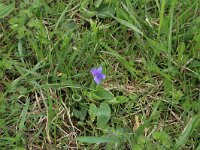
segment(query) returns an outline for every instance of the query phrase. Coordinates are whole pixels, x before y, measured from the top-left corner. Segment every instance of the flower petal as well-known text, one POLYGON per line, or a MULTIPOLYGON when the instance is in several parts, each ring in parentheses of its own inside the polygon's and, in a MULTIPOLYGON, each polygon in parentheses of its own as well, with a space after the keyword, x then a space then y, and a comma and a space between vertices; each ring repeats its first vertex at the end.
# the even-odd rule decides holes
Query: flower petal
POLYGON ((91 71, 92 75, 94 75, 94 76, 98 74, 98 73, 97 69, 93 68, 91 71))
POLYGON ((102 67, 100 67, 97 69, 98 73, 101 73, 102 71, 102 67))
POLYGON ((96 84, 100 84, 101 80, 102 79, 97 76, 96 77, 95 75, 94 80, 96 83, 96 84))
POLYGON ((98 77, 102 79, 105 79, 106 77, 106 75, 105 75, 101 73, 101 75, 100 73, 98 77))

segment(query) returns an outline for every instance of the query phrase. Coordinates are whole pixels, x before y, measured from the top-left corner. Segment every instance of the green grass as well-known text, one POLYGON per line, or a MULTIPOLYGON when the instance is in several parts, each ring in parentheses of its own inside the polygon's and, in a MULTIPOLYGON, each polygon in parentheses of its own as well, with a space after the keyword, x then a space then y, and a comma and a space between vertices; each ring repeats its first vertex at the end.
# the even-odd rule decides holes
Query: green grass
POLYGON ((200 149, 199 139, 200 135, 200 19, 200 4, 198 0, 154 0, 125 0, 121 1, 109 0, 66 0, 51 1, 47 0, 23 1, 16 1, 13 6, 13 1, 6 1, 0 0, 0 118, 0 149, 109 149, 151 150, 158 149, 180 149, 191 150, 200 149), (100 85, 96 85, 89 70, 103 66, 103 73, 107 75, 100 85))

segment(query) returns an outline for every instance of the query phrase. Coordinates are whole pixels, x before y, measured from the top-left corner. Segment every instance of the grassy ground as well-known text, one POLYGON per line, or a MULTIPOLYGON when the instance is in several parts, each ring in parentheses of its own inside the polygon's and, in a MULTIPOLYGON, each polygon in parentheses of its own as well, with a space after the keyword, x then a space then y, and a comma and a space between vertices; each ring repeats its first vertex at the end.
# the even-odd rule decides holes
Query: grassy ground
POLYGON ((51 150, 56 149, 117 149, 121 150, 130 149, 136 150, 173 149, 183 149, 187 150, 200 149, 200 42, 200 2, 196 0, 125 0, 121 1, 113 0, 24 0, 16 1, 14 8, 11 1, 1 1, 5 5, 0 5, 0 126, 0 149, 32 149, 36 150, 45 149, 51 150), (102 66, 106 79, 102 81, 100 85, 96 85, 90 72, 92 68, 97 68, 102 66), (6 12, 1 10, 6 7, 6 12))

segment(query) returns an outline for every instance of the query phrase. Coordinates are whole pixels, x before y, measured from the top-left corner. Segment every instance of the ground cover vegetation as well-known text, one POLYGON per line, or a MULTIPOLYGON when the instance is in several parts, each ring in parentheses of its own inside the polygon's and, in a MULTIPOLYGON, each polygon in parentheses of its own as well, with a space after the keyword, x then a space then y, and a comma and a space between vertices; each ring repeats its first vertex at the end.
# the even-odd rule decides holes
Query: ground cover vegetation
POLYGON ((18 150, 29 149, 35 150, 45 149, 49 150, 66 149, 88 149, 151 150, 157 149, 162 150, 180 149, 191 150, 200 149, 200 47, 200 0, 16 0, 0 0, 0 149, 14 149, 18 150))

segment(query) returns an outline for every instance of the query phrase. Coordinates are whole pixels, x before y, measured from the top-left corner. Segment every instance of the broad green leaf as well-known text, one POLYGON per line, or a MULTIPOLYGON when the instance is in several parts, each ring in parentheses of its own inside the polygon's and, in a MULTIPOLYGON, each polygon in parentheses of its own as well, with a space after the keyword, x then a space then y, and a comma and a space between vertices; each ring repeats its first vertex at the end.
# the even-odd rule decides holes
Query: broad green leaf
POLYGON ((186 142, 186 141, 195 129, 196 127, 200 125, 200 115, 198 115, 196 116, 191 118, 190 120, 184 129, 178 140, 175 145, 175 148, 179 148, 183 146, 186 142))
POLYGON ((80 142, 91 143, 98 143, 96 144, 103 143, 118 142, 117 138, 107 137, 101 137, 87 136, 81 136, 83 137, 79 137, 75 138, 80 142))
POLYGON ((93 122, 97 114, 98 110, 95 104, 91 103, 93 104, 90 104, 89 109, 89 113, 91 121, 93 122))
POLYGON ((0 19, 6 17, 14 8, 14 4, 7 5, 7 6, 0 3, 0 19))
POLYGON ((99 90, 92 92, 92 94, 91 95, 93 99, 100 100, 104 100, 113 99, 114 97, 112 93, 110 91, 102 89, 103 90, 99 90))
POLYGON ((111 111, 110 106, 106 103, 101 103, 99 110, 98 108, 97 117, 97 127, 102 128, 104 128, 107 124, 111 116, 111 111))

